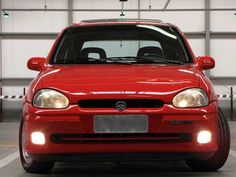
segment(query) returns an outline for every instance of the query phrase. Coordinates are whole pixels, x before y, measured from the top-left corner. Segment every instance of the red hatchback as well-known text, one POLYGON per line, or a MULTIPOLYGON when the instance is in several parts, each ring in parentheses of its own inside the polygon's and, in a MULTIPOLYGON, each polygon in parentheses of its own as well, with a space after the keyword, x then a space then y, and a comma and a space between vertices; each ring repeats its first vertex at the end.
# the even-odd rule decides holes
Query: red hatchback
POLYGON ((230 145, 230 135, 227 121, 218 111, 218 102, 211 83, 202 70, 213 69, 216 62, 210 57, 195 57, 184 35, 176 26, 154 20, 147 20, 124 19, 120 20, 109 20, 85 21, 66 28, 57 38, 47 58, 31 58, 28 62, 28 69, 40 71, 39 75, 32 81, 23 102, 23 117, 20 128, 20 152, 22 164, 26 172, 39 173, 49 172, 57 161, 148 161, 168 159, 184 159, 190 167, 195 170, 213 171, 222 167, 227 159, 230 145))

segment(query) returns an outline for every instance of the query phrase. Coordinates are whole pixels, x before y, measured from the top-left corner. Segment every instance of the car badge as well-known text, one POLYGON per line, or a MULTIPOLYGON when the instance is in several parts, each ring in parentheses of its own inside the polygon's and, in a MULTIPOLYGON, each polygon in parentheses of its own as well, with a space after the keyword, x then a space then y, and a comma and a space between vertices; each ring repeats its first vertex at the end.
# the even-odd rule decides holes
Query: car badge
POLYGON ((124 111, 127 107, 127 106, 126 102, 122 101, 117 101, 115 105, 117 110, 120 111, 124 111))

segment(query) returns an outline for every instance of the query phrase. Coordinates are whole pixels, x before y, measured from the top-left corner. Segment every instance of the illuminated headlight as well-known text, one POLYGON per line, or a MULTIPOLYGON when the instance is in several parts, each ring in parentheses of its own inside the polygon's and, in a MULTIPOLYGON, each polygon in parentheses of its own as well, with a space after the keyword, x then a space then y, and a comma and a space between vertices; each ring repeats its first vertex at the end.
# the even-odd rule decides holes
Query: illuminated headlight
POLYGON ((205 144, 210 142, 211 140, 211 132, 207 131, 200 131, 198 134, 197 138, 197 142, 201 144, 205 144))
POLYGON ((209 100, 207 95, 205 91, 201 89, 195 88, 191 88, 193 89, 188 89, 181 92, 174 97, 173 101, 173 105, 176 107, 182 108, 197 107, 207 106, 209 104, 209 100))
POLYGON ((31 135, 31 141, 33 144, 40 145, 44 145, 45 143, 45 137, 43 133, 41 132, 33 132, 31 135))
POLYGON ((35 107, 42 108, 67 108, 69 104, 69 102, 68 98, 61 93, 57 91, 49 89, 41 89, 43 90, 39 90, 35 95, 33 100, 33 104, 35 107))

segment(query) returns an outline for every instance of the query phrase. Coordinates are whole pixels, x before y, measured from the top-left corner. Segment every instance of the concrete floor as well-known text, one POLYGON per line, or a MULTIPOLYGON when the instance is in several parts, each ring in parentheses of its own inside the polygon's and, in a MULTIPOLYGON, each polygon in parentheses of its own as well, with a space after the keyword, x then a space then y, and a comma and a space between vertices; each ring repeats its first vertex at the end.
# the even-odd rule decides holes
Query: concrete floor
POLYGON ((172 177, 176 176, 187 177, 195 177, 199 176, 204 177, 219 177, 235 177, 236 171, 236 122, 230 122, 231 132, 231 138, 232 142, 231 147, 231 153, 224 167, 217 172, 206 173, 202 172, 194 172, 186 166, 184 162, 180 161, 167 161, 149 164, 148 163, 136 164, 124 164, 120 165, 109 163, 103 164, 105 163, 93 163, 84 165, 80 163, 57 163, 51 173, 46 175, 27 174, 21 166, 18 153, 18 132, 19 122, 2 122, 0 125, 0 177, 40 177, 38 176, 47 177, 45 176, 53 177, 57 176, 58 177, 83 176, 84 177, 109 177, 113 176, 120 177, 128 176, 132 177, 147 176, 151 177, 158 176, 172 177))

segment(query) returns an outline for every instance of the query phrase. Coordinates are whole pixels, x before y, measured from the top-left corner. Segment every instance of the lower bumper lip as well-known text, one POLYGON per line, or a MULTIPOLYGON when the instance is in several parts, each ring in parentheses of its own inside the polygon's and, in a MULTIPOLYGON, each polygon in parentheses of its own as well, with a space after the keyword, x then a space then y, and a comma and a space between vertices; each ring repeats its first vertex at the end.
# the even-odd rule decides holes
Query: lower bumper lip
POLYGON ((73 161, 80 162, 98 162, 105 161, 103 162, 116 161, 126 161, 124 162, 131 161, 136 161, 134 162, 140 161, 144 162, 147 161, 147 162, 159 160, 177 160, 198 159, 205 160, 203 159, 208 159, 214 155, 214 152, 198 153, 191 152, 189 153, 183 152, 173 153, 167 152, 169 153, 165 153, 160 153, 109 153, 97 153, 89 154, 71 153, 67 154, 67 153, 54 154, 56 153, 49 154, 29 153, 30 157, 36 160, 41 161, 50 161, 69 162, 73 161))

